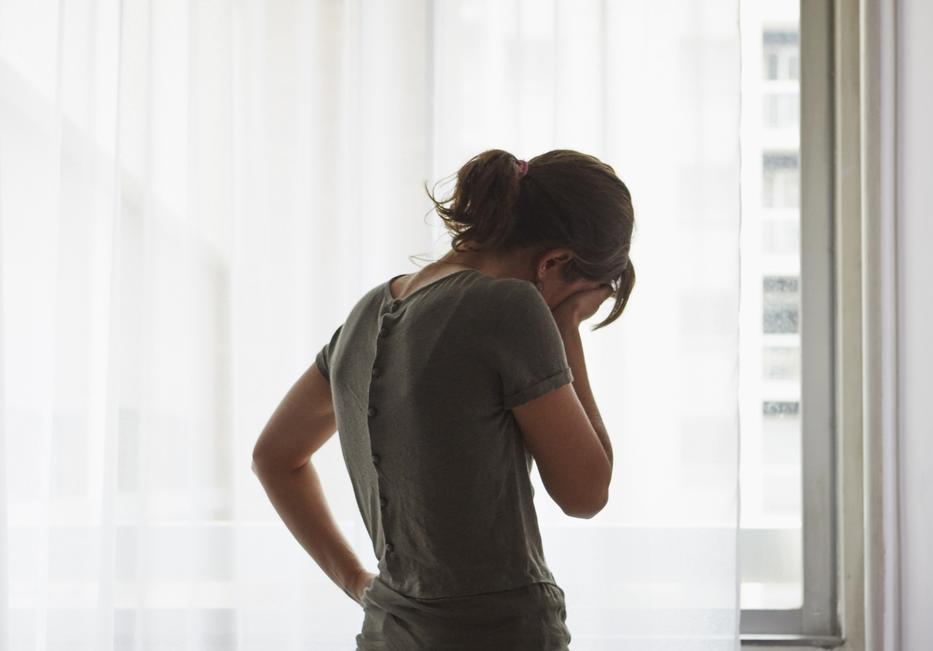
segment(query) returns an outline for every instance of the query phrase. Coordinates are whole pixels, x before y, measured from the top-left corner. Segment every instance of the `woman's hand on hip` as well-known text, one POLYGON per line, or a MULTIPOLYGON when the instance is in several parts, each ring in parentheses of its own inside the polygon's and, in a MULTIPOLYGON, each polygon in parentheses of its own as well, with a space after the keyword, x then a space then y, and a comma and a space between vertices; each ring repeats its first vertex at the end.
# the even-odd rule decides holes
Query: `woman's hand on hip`
POLYGON ((352 585, 351 584, 352 595, 357 602, 362 606, 362 600, 363 594, 366 588, 370 587, 376 574, 370 572, 362 569, 354 578, 352 585))

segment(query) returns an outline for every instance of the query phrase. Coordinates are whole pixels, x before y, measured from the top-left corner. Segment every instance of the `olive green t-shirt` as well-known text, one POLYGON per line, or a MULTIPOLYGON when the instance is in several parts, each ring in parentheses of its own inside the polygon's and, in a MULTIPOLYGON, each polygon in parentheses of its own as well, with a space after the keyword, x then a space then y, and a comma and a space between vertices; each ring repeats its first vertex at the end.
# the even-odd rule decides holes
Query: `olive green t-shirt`
POLYGON ((514 278, 494 278, 475 269, 454 272, 423 286, 401 299, 393 299, 389 287, 394 277, 364 294, 316 357, 316 366, 331 384, 339 440, 355 496, 378 559, 378 579, 397 593, 420 599, 457 597, 509 590, 541 582, 557 584, 544 558, 529 473, 533 460, 510 409, 573 381, 559 329, 547 304, 532 282, 514 278))

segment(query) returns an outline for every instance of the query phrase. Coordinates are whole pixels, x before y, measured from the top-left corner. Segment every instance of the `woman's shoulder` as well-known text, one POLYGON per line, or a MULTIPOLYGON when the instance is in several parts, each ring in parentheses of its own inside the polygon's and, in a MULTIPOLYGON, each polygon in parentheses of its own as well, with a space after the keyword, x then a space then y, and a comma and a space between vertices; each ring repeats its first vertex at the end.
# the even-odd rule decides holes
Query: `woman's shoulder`
POLYGON ((500 305, 504 302, 506 306, 520 307, 543 304, 545 301, 533 282, 524 279, 515 277, 503 277, 499 278, 490 278, 485 290, 490 301, 499 301, 500 305))
POLYGON ((493 323, 501 323, 506 317, 519 318, 534 318, 542 316, 551 311, 542 295, 531 281, 513 277, 497 278, 486 276, 477 280, 468 290, 470 302, 493 323))
POLYGON ((497 297, 507 297, 519 294, 527 294, 528 290, 537 291, 533 283, 527 280, 510 276, 496 277, 478 271, 471 274, 471 287, 476 289, 477 296, 484 296, 490 299, 497 297))

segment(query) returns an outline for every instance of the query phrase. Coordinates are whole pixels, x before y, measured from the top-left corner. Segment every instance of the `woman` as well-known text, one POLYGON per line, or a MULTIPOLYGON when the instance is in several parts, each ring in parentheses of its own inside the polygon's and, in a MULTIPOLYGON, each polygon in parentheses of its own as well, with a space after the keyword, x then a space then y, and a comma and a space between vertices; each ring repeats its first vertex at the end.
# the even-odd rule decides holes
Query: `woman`
POLYGON ((554 150, 524 162, 499 149, 475 156, 459 170, 454 194, 443 202, 428 194, 452 235, 452 251, 415 273, 396 276, 366 292, 283 400, 256 443, 253 466, 285 524, 331 579, 364 608, 362 630, 356 637, 357 649, 567 649, 570 641, 563 592, 545 562, 529 475, 533 458, 548 494, 571 517, 590 518, 606 505, 613 452, 589 386, 578 328, 611 295, 615 303, 600 328, 620 317, 636 279, 629 255, 634 216, 629 191, 611 168, 594 157, 568 150, 554 150), (310 459, 336 430, 378 564, 378 575, 366 571, 334 524, 310 459))

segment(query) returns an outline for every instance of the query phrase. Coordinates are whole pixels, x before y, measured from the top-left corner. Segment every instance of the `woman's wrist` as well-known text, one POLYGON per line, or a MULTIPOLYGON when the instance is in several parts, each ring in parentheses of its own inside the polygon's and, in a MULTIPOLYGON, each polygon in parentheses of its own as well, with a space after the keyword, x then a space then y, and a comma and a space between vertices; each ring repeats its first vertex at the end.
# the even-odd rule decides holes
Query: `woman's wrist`
POLYGON ((353 599, 362 605, 362 595, 365 590, 372 582, 376 575, 370 572, 364 568, 360 568, 351 581, 348 590, 353 599))

